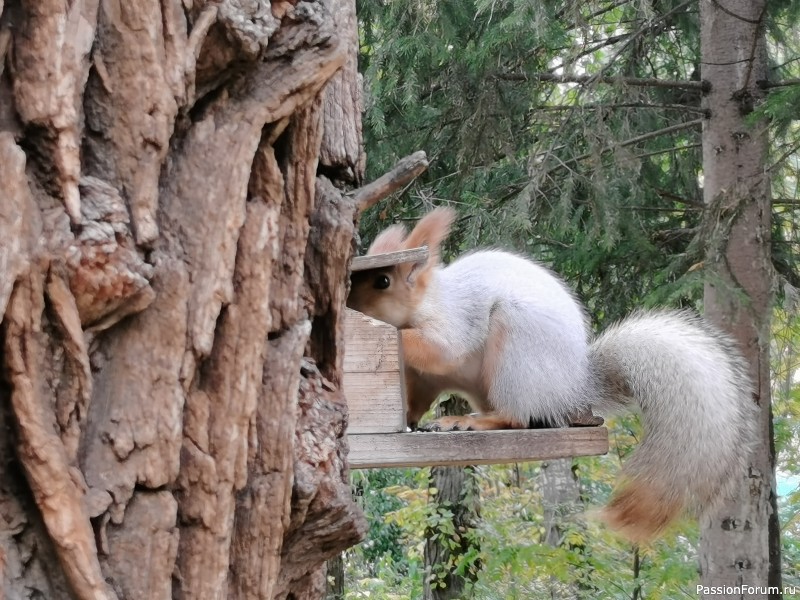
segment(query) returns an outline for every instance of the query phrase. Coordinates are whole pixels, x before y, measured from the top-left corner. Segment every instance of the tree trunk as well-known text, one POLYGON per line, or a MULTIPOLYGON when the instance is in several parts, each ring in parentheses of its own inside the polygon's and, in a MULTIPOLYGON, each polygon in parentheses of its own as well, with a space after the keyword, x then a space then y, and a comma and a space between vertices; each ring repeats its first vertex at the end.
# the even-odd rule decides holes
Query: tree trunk
POLYGON ((544 516, 545 541, 548 545, 556 547, 562 544, 563 529, 562 524, 564 520, 579 512, 583 509, 581 502, 579 481, 573 468, 573 458, 551 460, 541 464, 540 481, 544 516))
POLYGON ((326 600, 345 600, 345 575, 344 552, 331 559, 326 563, 327 577, 327 589, 326 600))
POLYGON ((188 1, 4 3, 0 0, 0 176, 3 188, 0 222, 0 308, 2 316, 0 403, 0 597, 107 599, 324 597, 324 561, 360 539, 366 526, 346 484, 346 407, 341 392, 341 330, 347 262, 351 255, 356 207, 338 188, 360 182, 363 168, 354 2, 347 0, 295 2, 188 1))
MULTIPOLYGON (((705 295, 705 311, 711 319, 734 336, 748 359, 756 388, 754 400, 760 408, 757 435, 748 468, 733 499, 725 503, 717 518, 703 521, 700 558, 703 586, 760 586, 765 592, 745 597, 767 597, 766 585, 780 585, 780 558, 774 475, 775 457, 771 426, 769 351, 772 275, 769 250, 770 224, 769 182, 766 167, 768 141, 765 123, 749 126, 745 121, 762 95, 757 83, 767 77, 764 25, 766 0, 730 0, 723 4, 706 0, 701 1, 702 78, 712 86, 705 103, 711 114, 703 131, 703 160, 704 194, 714 226, 707 254, 709 274, 705 295)), ((713 597, 742 598, 732 588, 730 594, 713 597)))
MULTIPOLYGON (((478 518, 479 492, 472 467, 441 467, 431 467, 429 485, 437 490, 431 500, 432 510, 441 515, 451 515, 450 521, 444 526, 431 525, 427 530, 424 550, 425 578, 423 589, 424 600, 454 600, 464 598, 467 584, 475 573, 471 570, 464 574, 458 571, 459 563, 469 551, 474 541, 469 534, 478 518)), ((440 403, 436 416, 468 414, 470 406, 462 398, 452 397, 440 403)))
MULTIPOLYGON (((573 458, 544 461, 541 466, 539 480, 542 497, 544 524, 544 542, 553 547, 558 547, 565 543, 564 538, 565 530, 563 524, 585 509, 581 500, 579 480, 573 467, 573 458)), ((554 600, 558 598, 576 598, 580 596, 580 585, 578 581, 574 581, 568 584, 560 584, 556 578, 551 578, 549 586, 549 597, 554 600)), ((575 551, 582 551, 584 548, 576 548, 570 545, 575 551)))

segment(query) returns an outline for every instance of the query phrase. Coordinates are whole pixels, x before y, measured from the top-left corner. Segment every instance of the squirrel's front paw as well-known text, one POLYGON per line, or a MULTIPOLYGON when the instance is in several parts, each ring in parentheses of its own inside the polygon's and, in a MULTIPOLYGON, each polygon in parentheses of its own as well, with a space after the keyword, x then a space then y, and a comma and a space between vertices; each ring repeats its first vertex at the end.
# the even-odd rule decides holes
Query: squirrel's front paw
POLYGON ((464 431, 473 430, 470 423, 471 419, 469 416, 446 416, 434 420, 430 422, 422 424, 418 426, 418 431, 434 432, 457 431, 464 431))
POLYGON ((524 428, 524 426, 497 414, 472 414, 474 415, 454 416, 447 416, 436 419, 429 423, 419 426, 419 430, 430 431, 481 431, 524 428))

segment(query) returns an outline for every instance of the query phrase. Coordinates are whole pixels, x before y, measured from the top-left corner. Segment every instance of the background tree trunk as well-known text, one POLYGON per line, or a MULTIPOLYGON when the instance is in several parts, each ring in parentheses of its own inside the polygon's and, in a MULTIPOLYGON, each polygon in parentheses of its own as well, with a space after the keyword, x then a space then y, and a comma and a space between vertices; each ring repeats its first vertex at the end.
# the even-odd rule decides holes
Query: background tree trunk
MULTIPOLYGON (((702 522, 700 557, 703 584, 707 586, 780 586, 780 551, 775 488, 775 455, 772 432, 769 362, 770 316, 772 308, 772 272, 770 260, 770 217, 769 178, 766 170, 768 141, 765 123, 748 126, 746 119, 762 96, 758 82, 766 80, 767 68, 764 28, 766 0, 729 0, 723 4, 705 0, 701 2, 701 24, 702 78, 712 86, 705 102, 710 114, 703 131, 704 198, 715 228, 710 238, 707 261, 710 273, 705 292, 705 313, 736 338, 748 359, 755 387, 755 401, 760 408, 756 440, 747 473, 743 475, 733 500, 727 502, 717 518, 702 522)), ((723 597, 740 598, 740 593, 723 597)))
POLYGON ((347 261, 352 253, 355 207, 338 189, 361 181, 363 167, 354 1, 342 0, 303 2, 103 2, 0 3, 0 241, 0 312, 3 316, 0 405, 0 589, 7 598, 313 598, 325 594, 324 561, 360 539, 366 527, 346 484, 346 408, 341 392, 341 329, 347 261))
MULTIPOLYGON (((585 508, 581 499, 580 484, 571 458, 548 460, 541 464, 539 479, 542 498, 544 525, 544 542, 553 547, 567 545, 577 551, 582 551, 584 547, 577 548, 564 539, 565 527, 579 513, 585 508)), ((549 587, 549 595, 552 600, 560 598, 575 598, 580 596, 580 582, 576 580, 566 584, 562 584, 552 577, 549 587)))
POLYGON ((326 600, 344 600, 346 591, 345 588, 345 575, 344 552, 334 557, 326 562, 327 577, 327 589, 326 600))
MULTIPOLYGON (((467 584, 478 575, 474 569, 459 573, 458 565, 469 552, 475 541, 470 535, 479 516, 479 489, 476 481, 473 467, 457 467, 433 466, 428 485, 438 491, 430 500, 434 514, 442 517, 441 525, 433 523, 426 529, 424 555, 425 573, 423 589, 424 600, 453 600, 465 598, 467 584)), ((471 408, 466 401, 457 397, 450 397, 437 405, 437 416, 469 414, 471 408)))
POLYGON ((573 466, 573 458, 550 460, 542 463, 539 477, 541 489, 544 514, 545 541, 549 546, 558 547, 562 542, 564 520, 581 511, 582 507, 579 482, 573 466))

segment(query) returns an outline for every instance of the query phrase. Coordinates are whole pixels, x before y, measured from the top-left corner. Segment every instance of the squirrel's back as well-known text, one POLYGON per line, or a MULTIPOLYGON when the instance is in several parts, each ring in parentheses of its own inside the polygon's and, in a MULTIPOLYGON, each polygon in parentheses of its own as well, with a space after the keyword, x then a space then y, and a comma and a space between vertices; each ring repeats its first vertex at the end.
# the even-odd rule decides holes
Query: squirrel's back
POLYGON ((587 329, 587 320, 582 308, 572 292, 556 274, 530 259, 503 250, 481 250, 463 255, 440 271, 441 290, 462 303, 467 298, 491 306, 501 303, 523 305, 526 311, 531 311, 538 317, 557 320, 578 331, 585 337, 587 329))
POLYGON ((587 319, 581 305, 558 276, 536 262, 505 251, 486 250, 466 254, 437 272, 429 300, 436 310, 445 312, 453 336, 458 332, 468 332, 468 339, 490 340, 485 351, 492 354, 488 362, 495 368, 489 393, 498 411, 518 422, 528 423, 531 419, 563 424, 570 410, 585 408, 589 402, 590 375, 587 319))

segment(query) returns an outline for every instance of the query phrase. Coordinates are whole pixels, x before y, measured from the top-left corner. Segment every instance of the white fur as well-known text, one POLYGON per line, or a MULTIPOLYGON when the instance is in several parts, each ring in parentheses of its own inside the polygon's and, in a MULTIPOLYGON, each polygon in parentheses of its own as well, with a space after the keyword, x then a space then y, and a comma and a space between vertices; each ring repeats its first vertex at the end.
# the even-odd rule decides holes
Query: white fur
POLYGON ((731 340, 691 312, 658 311, 635 314, 605 331, 591 347, 592 363, 613 367, 624 379, 631 390, 631 398, 602 398, 596 408, 606 414, 633 400, 641 408, 645 435, 644 441, 624 466, 624 475, 650 484, 699 513, 710 509, 723 494, 734 473, 742 471, 752 442, 756 420, 756 406, 752 399, 752 385, 747 374, 747 366, 731 340))

